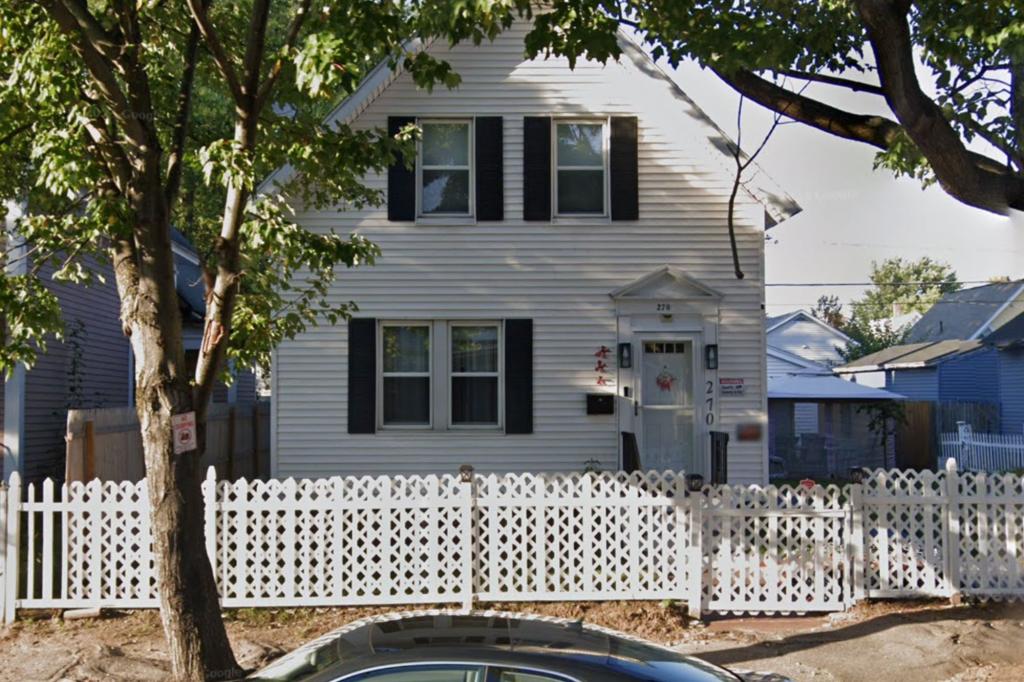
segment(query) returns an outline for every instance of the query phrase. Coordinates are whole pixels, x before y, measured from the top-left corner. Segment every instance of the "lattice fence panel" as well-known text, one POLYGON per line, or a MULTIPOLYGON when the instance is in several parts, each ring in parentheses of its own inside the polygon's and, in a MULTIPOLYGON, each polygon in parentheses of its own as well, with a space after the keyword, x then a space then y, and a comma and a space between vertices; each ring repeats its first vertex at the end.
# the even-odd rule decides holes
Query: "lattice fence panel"
POLYGON ((796 612, 843 609, 848 579, 844 548, 848 531, 843 492, 839 487, 768 487, 717 486, 706 489, 707 503, 704 519, 704 547, 708 557, 705 569, 704 596, 706 608, 715 611, 746 612, 796 612))
POLYGON ((960 531, 959 554, 959 587, 965 593, 990 597, 1021 596, 1024 592, 1024 480, 1017 474, 996 475, 981 473, 960 474, 958 509, 960 531))
POLYGON ((129 606, 156 601, 156 586, 152 555, 152 541, 150 532, 148 495, 145 483, 119 483, 94 480, 87 483, 75 482, 62 486, 63 501, 55 501, 46 512, 62 514, 62 523, 67 525, 65 578, 61 587, 61 598, 77 603, 115 603, 129 606))
POLYGON ((681 544, 688 536, 689 507, 685 505, 683 478, 671 472, 618 473, 589 474, 497 475, 477 477, 474 491, 475 589, 480 599, 556 600, 565 599, 665 598, 686 599, 681 544))
POLYGON ((946 509, 946 472, 920 472, 892 470, 876 472, 864 482, 865 552, 865 590, 868 597, 942 596, 950 594, 947 576, 946 538, 949 530, 946 509))

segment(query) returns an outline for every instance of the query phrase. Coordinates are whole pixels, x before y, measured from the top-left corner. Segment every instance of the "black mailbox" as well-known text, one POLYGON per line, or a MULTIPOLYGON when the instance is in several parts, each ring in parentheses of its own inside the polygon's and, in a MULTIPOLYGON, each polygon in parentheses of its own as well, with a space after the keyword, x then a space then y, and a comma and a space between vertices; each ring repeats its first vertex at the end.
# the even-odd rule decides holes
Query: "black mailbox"
POLYGON ((587 408, 586 413, 589 415, 609 415, 614 414, 614 395, 610 393, 588 393, 586 397, 587 399, 587 408))

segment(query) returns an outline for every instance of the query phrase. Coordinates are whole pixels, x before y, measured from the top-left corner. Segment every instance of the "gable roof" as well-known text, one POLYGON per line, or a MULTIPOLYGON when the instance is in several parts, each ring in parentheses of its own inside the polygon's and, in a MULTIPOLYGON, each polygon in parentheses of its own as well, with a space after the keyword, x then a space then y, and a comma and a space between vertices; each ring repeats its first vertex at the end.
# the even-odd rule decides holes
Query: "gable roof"
POLYGON ((767 355, 805 371, 799 372, 802 374, 819 374, 828 375, 832 374, 831 370, 823 364, 804 358, 798 355, 777 347, 768 345, 766 348, 767 355))
POLYGON ((924 342, 894 346, 863 357, 834 369, 838 373, 850 373, 876 371, 895 369, 915 369, 931 367, 982 348, 982 342, 977 340, 962 340, 952 339, 934 342, 924 342))
MULTIPOLYGON (((736 145, 729 136, 711 120, 681 88, 621 26, 617 32, 618 41, 624 55, 640 66, 646 74, 664 81, 692 108, 692 116, 709 128, 708 146, 720 153, 723 171, 732 173, 724 164, 727 157, 731 161, 730 149, 736 145)), ((393 68, 383 59, 363 80, 351 94, 340 102, 325 119, 325 125, 350 124, 404 72, 400 64, 393 68)), ((786 192, 755 162, 741 184, 742 189, 764 207, 769 228, 804 210, 801 206, 786 192)), ((295 176, 294 168, 288 163, 272 171, 258 186, 257 193, 272 193, 295 176)), ((429 49, 434 41, 411 40, 403 47, 410 53, 429 49)))
POLYGON ((974 339, 981 335, 992 319, 1024 292, 1024 281, 994 283, 948 293, 933 305, 909 331, 906 339, 908 343, 931 342, 964 339, 974 339))
POLYGON ((1014 318, 991 333, 985 336, 983 340, 985 344, 1001 348, 1006 348, 1014 346, 1024 345, 1024 313, 1014 318))
POLYGON ((781 315, 766 318, 766 334, 771 332, 789 323, 798 319, 802 319, 816 324, 846 342, 855 345, 860 345, 847 335, 831 325, 803 310, 798 310, 793 312, 781 315))

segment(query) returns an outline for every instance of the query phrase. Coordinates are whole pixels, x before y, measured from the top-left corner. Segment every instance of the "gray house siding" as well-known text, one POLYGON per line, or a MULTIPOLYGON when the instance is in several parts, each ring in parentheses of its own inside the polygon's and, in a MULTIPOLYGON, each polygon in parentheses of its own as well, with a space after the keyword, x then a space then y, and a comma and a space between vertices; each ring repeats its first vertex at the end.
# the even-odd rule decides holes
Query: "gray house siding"
POLYGON ((885 389, 904 395, 910 400, 929 401, 936 401, 939 396, 939 384, 938 371, 934 368, 925 368, 921 369, 895 370, 887 372, 885 389))
POLYGON ((51 340, 35 366, 25 374, 25 432, 23 446, 23 474, 27 480, 36 481, 48 476, 62 477, 65 453, 64 438, 67 408, 72 407, 100 407, 126 405, 129 396, 128 342, 121 330, 119 319, 119 302, 112 271, 108 265, 95 265, 105 275, 106 283, 96 283, 91 287, 53 282, 51 267, 44 267, 40 274, 47 287, 60 298, 66 331, 64 343, 51 340), (80 389, 77 396, 73 395, 72 378, 77 373, 80 389), (75 355, 80 358, 77 372, 73 372, 72 366, 75 355))
POLYGON ((999 358, 996 349, 986 349, 955 358, 940 364, 938 369, 939 383, 939 400, 951 402, 969 402, 998 403, 1000 398, 999 358))
POLYGON ((1003 433, 1011 433, 1020 434, 1024 429, 1024 349, 1018 349, 999 351, 999 373, 1001 393, 1001 426, 1003 433))

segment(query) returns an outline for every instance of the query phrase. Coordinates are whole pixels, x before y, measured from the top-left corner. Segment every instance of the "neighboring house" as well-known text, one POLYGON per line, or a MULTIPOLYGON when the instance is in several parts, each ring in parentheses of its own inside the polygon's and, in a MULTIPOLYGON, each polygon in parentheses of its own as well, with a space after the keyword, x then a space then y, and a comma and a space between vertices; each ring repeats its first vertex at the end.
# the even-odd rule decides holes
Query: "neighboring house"
MULTIPOLYGON (((451 63, 463 80, 456 90, 419 91, 407 74, 381 66, 329 118, 329 122, 395 130, 415 120, 424 131, 414 171, 400 164, 366 182, 387 192, 387 207, 356 210, 297 209, 297 222, 314 231, 358 232, 382 246, 376 265, 344 272, 331 297, 358 302, 360 312, 348 324, 315 328, 276 349, 273 368, 272 470, 276 476, 321 476, 335 474, 454 474, 463 463, 482 471, 581 471, 588 465, 610 470, 629 465, 709 474, 711 431, 730 433, 728 475, 733 482, 763 482, 767 479, 766 405, 763 317, 764 228, 800 210, 758 170, 738 197, 737 234, 743 280, 733 274, 726 216, 732 179, 726 137, 643 51, 623 35, 623 59, 605 66, 583 60, 572 71, 564 59, 524 59, 522 22, 489 44, 428 48, 451 63)), ((270 178, 264 188, 292 175, 286 167, 270 178)))
POLYGON ((999 282, 945 294, 910 329, 905 340, 906 344, 954 340, 972 341, 984 337, 1024 312, 1024 280, 999 282))
POLYGON ((769 349, 780 349, 827 368, 843 364, 844 360, 842 353, 848 345, 855 342, 848 336, 834 327, 802 310, 767 318, 766 323, 767 345, 769 349))
POLYGON ((846 381, 834 375, 831 369, 842 362, 842 350, 856 341, 803 310, 766 319, 769 423, 769 451, 772 476, 778 478, 819 478, 846 477, 851 467, 875 467, 891 465, 891 453, 884 448, 878 435, 869 428, 872 406, 903 397, 894 393, 846 381))
MULTIPOLYGON (((1017 282, 991 284, 948 294, 928 310, 908 334, 908 342, 861 358, 837 369, 844 376, 858 377, 866 373, 884 373, 886 388, 904 395, 909 399, 940 404, 960 404, 956 416, 972 423, 976 430, 1020 433, 1022 428, 1021 406, 1024 402, 1024 384, 1021 380, 1019 339, 1023 337, 1020 320, 1024 314, 1024 284, 1017 282)), ((942 421, 941 428, 951 430, 951 417, 942 421)))
MULTIPOLYGON (((18 365, 0 393, 0 441, 3 445, 3 476, 18 470, 27 481, 38 481, 48 476, 60 480, 64 474, 67 409, 126 406, 133 403, 132 358, 128 341, 123 333, 119 317, 120 305, 112 271, 108 263, 93 262, 89 264, 106 280, 88 287, 53 281, 53 267, 43 266, 39 276, 60 301, 65 325, 65 338, 62 343, 51 339, 31 370, 18 365)), ((185 324, 186 348, 198 349, 201 335, 203 306, 202 283, 190 269, 198 260, 187 241, 175 235, 175 252, 179 292, 185 324)), ((250 402, 256 398, 252 372, 240 372, 230 391, 220 385, 214 402, 250 402)), ((6 268, 11 275, 29 272, 28 258, 17 258, 17 250, 6 268)), ((12 231, 15 215, 10 216, 8 229, 12 231)))

